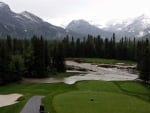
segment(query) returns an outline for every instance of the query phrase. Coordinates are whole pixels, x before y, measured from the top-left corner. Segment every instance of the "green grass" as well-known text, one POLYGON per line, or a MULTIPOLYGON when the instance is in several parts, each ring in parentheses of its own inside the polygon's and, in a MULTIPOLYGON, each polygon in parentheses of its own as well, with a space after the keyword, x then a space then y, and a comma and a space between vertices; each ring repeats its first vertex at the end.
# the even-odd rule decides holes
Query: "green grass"
POLYGON ((1 107, 0 109, 0 113, 20 113, 21 110, 25 104, 28 100, 30 98, 35 95, 42 95, 46 97, 44 98, 43 99, 43 103, 46 107, 46 111, 48 111, 51 113, 134 113, 132 112, 139 113, 149 113, 150 111, 150 87, 137 82, 117 82, 95 81, 83 81, 81 82, 77 82, 76 84, 72 85, 67 85, 63 83, 48 84, 46 83, 41 84, 29 83, 11 84, 6 86, 0 87, 0 94, 19 93, 23 94, 24 95, 20 102, 16 104, 5 107, 1 107), (95 99, 92 102, 91 99, 95 99))
POLYGON ((53 104, 54 108, 56 111, 56 113, 134 113, 132 112, 139 113, 146 113, 150 112, 150 91, 149 87, 145 87, 145 86, 139 83, 135 82, 114 82, 94 81, 85 81, 83 82, 78 82, 76 85, 79 91, 74 91, 61 94, 55 96, 53 100, 53 104), (144 96, 148 98, 140 98, 144 96), (91 99, 95 99, 92 102, 91 99))
POLYGON ((76 86, 79 90, 86 91, 94 91, 101 92, 105 91, 106 93, 106 91, 109 92, 120 92, 120 89, 112 82, 98 81, 86 81, 82 82, 78 82, 77 81, 76 86))
MULTIPOLYGON (((64 83, 50 84, 37 84, 33 83, 35 84, 29 83, 23 83, 19 84, 11 84, 6 86, 0 87, 0 94, 6 94, 15 93, 19 93, 24 95, 24 99, 20 102, 16 104, 9 106, 5 107, 1 107, 0 109, 0 113, 20 113, 21 110, 25 104, 28 100, 30 98, 35 95, 42 95, 46 97, 48 97, 48 95, 52 95, 58 92, 66 92, 71 91, 77 88, 72 87, 74 86, 63 84, 64 83)), ((48 103, 49 107, 51 104, 52 103, 48 103)), ((48 100, 47 102, 49 102, 48 100)))
POLYGON ((92 63, 96 63, 109 64, 123 63, 126 64, 136 64, 136 62, 127 60, 122 60, 112 59, 98 58, 80 58, 78 59, 82 62, 92 63))
POLYGON ((150 104, 141 100, 139 100, 133 97, 122 94, 117 93, 105 92, 84 91, 83 91, 75 91, 63 94, 62 94, 55 96, 53 102, 54 108, 55 108, 57 113, 135 113, 149 113, 150 111, 150 104), (91 99, 94 99, 92 102, 91 99))

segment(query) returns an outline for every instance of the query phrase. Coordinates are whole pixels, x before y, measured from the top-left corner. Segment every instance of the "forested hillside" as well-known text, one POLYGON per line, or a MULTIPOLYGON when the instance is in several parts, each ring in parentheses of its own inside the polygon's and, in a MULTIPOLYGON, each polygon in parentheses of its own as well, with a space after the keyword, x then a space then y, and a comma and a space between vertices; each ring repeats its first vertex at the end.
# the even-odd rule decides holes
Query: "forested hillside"
POLYGON ((130 60, 138 62, 138 66, 137 67, 140 73, 140 78, 145 81, 150 81, 150 44, 148 39, 144 40, 134 40, 136 39, 131 40, 131 39, 126 37, 121 39, 120 41, 116 41, 115 35, 114 33, 111 39, 103 39, 99 36, 95 37, 89 35, 81 41, 79 37, 76 41, 73 37, 71 38, 67 36, 61 41, 49 41, 45 40, 42 36, 40 37, 34 36, 30 39, 25 39, 23 40, 12 38, 9 36, 5 39, 1 39, 0 42, 0 83, 3 84, 11 82, 20 80, 23 77, 27 77, 38 78, 47 77, 49 73, 54 72, 64 72, 66 68, 65 67, 65 58, 75 58, 79 57, 96 58, 104 58, 113 59, 130 60))
POLYGON ((7 39, 1 39, 0 42, 0 84, 3 84, 15 81, 17 81, 21 80, 22 77, 27 77, 38 78, 47 77, 49 72, 64 72, 65 70, 65 66, 64 57, 62 53, 62 47, 61 43, 57 42, 52 42, 54 43, 49 42, 41 37, 39 38, 35 36, 33 36, 31 40, 25 40, 27 39, 21 40, 13 38, 15 39, 13 39, 9 36, 8 35, 7 39))

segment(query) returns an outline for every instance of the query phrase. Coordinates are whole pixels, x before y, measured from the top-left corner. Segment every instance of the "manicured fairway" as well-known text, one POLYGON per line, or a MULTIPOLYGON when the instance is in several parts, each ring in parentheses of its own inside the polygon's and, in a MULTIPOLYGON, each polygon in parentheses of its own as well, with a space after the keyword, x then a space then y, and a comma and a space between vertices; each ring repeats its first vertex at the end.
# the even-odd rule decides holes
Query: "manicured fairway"
POLYGON ((4 94, 17 93, 23 94, 24 96, 19 103, 5 107, 1 107, 0 109, 0 113, 20 113, 21 110, 25 104, 28 100, 30 98, 35 95, 41 95, 46 97, 42 100, 44 105, 45 105, 46 111, 48 111, 51 113, 150 113, 150 86, 144 85, 140 83, 131 81, 129 82, 116 82, 94 81, 81 81, 73 85, 69 85, 62 83, 49 84, 43 83, 38 84, 26 83, 12 84, 5 86, 1 86, 0 89, 0 94, 4 94))
POLYGON ((142 85, 136 82, 113 82, 95 81, 85 81, 83 82, 79 82, 75 85, 78 89, 78 91, 73 91, 66 93, 60 94, 55 96, 53 100, 53 106, 57 113, 149 113, 150 111, 150 92, 149 88, 142 85))
POLYGON ((149 113, 150 111, 150 104, 141 100, 137 99, 133 97, 117 93, 105 92, 84 91, 83 91, 74 91, 76 92, 71 92, 59 95, 54 97, 53 104, 55 109, 57 113, 149 113))

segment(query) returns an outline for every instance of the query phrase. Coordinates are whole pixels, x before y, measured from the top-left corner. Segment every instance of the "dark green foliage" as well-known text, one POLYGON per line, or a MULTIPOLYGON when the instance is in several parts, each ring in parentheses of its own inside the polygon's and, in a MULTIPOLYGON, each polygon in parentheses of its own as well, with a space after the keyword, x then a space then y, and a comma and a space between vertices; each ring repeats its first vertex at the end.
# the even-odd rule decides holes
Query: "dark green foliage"
POLYGON ((81 40, 78 38, 75 42, 72 38, 72 41, 69 41, 69 37, 67 36, 62 42, 64 50, 64 56, 69 57, 74 57, 74 58, 78 57, 82 57, 89 58, 89 57, 94 58, 106 58, 113 59, 126 60, 137 61, 138 63, 138 68, 140 72, 140 78, 145 81, 150 81, 150 47, 148 39, 144 41, 144 40, 139 41, 135 40, 135 37, 132 41, 130 38, 125 37, 120 40, 121 41, 116 41, 115 36, 114 32, 112 38, 108 39, 109 38, 103 39, 100 36, 94 37, 90 35, 87 36, 87 38, 83 38, 83 40, 81 40))
POLYGON ((150 49, 149 40, 147 39, 140 44, 139 45, 141 48, 139 55, 139 59, 140 57, 138 67, 140 71, 140 78, 145 81, 148 82, 150 82, 150 49))
POLYGON ((7 36, 6 42, 7 46, 7 49, 8 53, 12 53, 12 46, 13 48, 12 44, 12 40, 10 36, 7 36))
POLYGON ((138 68, 140 72, 140 78, 145 81, 150 81, 150 47, 149 40, 136 41, 126 37, 121 39, 120 41, 116 41, 115 36, 113 33, 112 38, 108 38, 104 39, 100 36, 94 37, 91 35, 89 35, 82 40, 79 38, 75 40, 73 39, 75 38, 67 36, 61 41, 49 41, 45 40, 42 36, 40 38, 36 36, 33 36, 31 40, 27 39, 21 40, 17 39, 13 39, 9 36, 8 35, 6 39, 0 39, 0 82, 1 84, 6 83, 13 81, 20 80, 22 76, 26 77, 30 77, 37 78, 47 77, 49 72, 65 72, 66 69, 65 64, 65 58, 87 57, 94 58, 107 58, 112 59, 129 60, 138 61, 138 68))
POLYGON ((9 81, 9 72, 8 67, 10 58, 9 57, 8 52, 7 54, 7 49, 4 42, 5 41, 1 42, 0 49, 0 84, 5 84, 5 82, 9 81))
POLYGON ((56 46, 53 41, 52 44, 53 42, 52 46, 47 40, 44 40, 42 36, 40 38, 36 36, 33 36, 31 40, 23 39, 25 40, 14 39, 16 38, 12 39, 9 35, 7 38, 8 39, 0 39, 0 84, 6 84, 11 82, 20 80, 23 76, 25 77, 40 78, 47 77, 49 72, 51 71, 65 72, 65 62, 63 45, 60 43, 57 45, 56 46))
POLYGON ((46 75, 46 74, 45 71, 46 73, 45 59, 44 60, 45 56, 44 51, 45 53, 44 48, 44 41, 42 37, 40 38, 36 38, 38 37, 34 36, 31 41, 32 45, 33 52, 32 56, 33 54, 32 58, 33 56, 33 68, 32 72, 33 72, 32 76, 35 77, 41 77, 46 75))
POLYGON ((21 68, 23 67, 20 67, 22 62, 21 63, 21 59, 18 58, 20 57, 16 57, 11 54, 10 45, 11 40, 10 38, 8 42, 8 38, 6 41, 6 42, 3 40, 1 40, 0 45, 0 84, 5 84, 13 81, 17 81, 20 80, 20 76, 17 76, 21 74, 20 71, 21 73, 21 68))
POLYGON ((47 41, 42 38, 44 37, 39 38, 35 36, 33 36, 33 38, 31 40, 31 50, 33 51, 26 55, 25 60, 25 65, 26 69, 25 74, 26 77, 40 78, 47 77, 49 72, 57 71, 58 72, 65 72, 65 61, 64 57, 62 44, 57 44, 57 41, 56 44, 48 46, 48 42, 47 41))
POLYGON ((85 57, 108 58, 114 59, 129 60, 137 60, 137 56, 136 52, 137 48, 136 49, 137 43, 138 42, 134 40, 130 40, 130 38, 124 37, 126 38, 122 38, 120 41, 116 41, 115 35, 114 32, 112 38, 108 38, 104 39, 100 37, 102 36, 93 37, 92 35, 88 35, 87 37, 82 40, 79 38, 74 41, 73 37, 70 42, 68 35, 62 42, 64 50, 64 53, 65 57, 85 57))
POLYGON ((24 64, 24 60, 22 56, 20 55, 12 55, 11 58, 11 60, 9 64, 9 68, 8 68, 10 72, 11 76, 14 76, 14 80, 20 80, 24 73, 24 67, 25 69, 24 64))
POLYGON ((66 68, 65 67, 65 61, 64 63, 65 59, 64 58, 63 47, 62 43, 57 43, 53 50, 52 55, 52 66, 55 70, 56 69, 57 72, 65 72, 66 68))

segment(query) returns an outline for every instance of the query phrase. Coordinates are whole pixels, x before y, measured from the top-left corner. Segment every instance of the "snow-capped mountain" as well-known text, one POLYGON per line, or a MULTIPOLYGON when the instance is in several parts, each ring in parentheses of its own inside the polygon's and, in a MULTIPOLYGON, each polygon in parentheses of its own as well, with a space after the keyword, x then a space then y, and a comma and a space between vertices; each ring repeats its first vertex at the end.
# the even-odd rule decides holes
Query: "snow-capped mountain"
POLYGON ((109 32, 101 29, 93 25, 92 25, 88 22, 84 20, 72 20, 74 21, 70 22, 66 28, 66 30, 75 32, 81 34, 85 36, 89 35, 88 34, 96 36, 98 35, 102 35, 100 36, 103 37, 107 38, 105 37, 110 38, 112 35, 113 34, 109 32))
POLYGON ((8 35, 11 35, 12 37, 23 38, 25 37, 28 38, 32 37, 35 34, 39 36, 44 35, 42 36, 48 39, 61 39, 65 36, 67 35, 76 37, 80 37, 82 38, 88 35, 88 34, 96 36, 101 34, 101 37, 107 38, 111 38, 112 37, 112 33, 116 33, 116 38, 119 39, 125 36, 133 38, 134 37, 142 37, 148 34, 150 34, 150 17, 143 15, 133 19, 129 19, 124 21, 112 21, 108 23, 106 27, 99 27, 100 24, 96 24, 99 26, 97 27, 84 20, 74 20, 68 24, 68 25, 65 29, 51 24, 42 20, 42 19, 35 15, 29 12, 25 11, 21 13, 16 13, 12 11, 11 10, 8 5, 2 2, 0 2, 0 38, 4 38, 8 35))
POLYGON ((6 37, 7 35, 11 35, 12 37, 23 38, 25 37, 28 38, 32 37, 35 34, 39 36, 43 35, 46 38, 51 39, 58 38, 56 39, 63 38, 67 34, 66 30, 60 27, 55 26, 49 23, 44 21, 40 18, 29 12, 25 11, 21 13, 16 13, 12 11, 11 10, 8 5, 2 2, 0 2, 0 37, 6 37))
POLYGON ((134 19, 131 19, 127 21, 118 22, 109 24, 106 28, 103 28, 108 31, 115 32, 118 36, 122 37, 122 36, 137 37, 141 37, 149 33, 150 33, 150 17, 149 17, 145 15, 142 15, 134 19))

